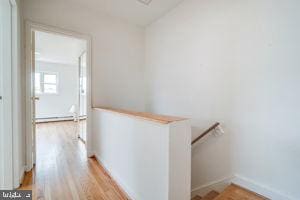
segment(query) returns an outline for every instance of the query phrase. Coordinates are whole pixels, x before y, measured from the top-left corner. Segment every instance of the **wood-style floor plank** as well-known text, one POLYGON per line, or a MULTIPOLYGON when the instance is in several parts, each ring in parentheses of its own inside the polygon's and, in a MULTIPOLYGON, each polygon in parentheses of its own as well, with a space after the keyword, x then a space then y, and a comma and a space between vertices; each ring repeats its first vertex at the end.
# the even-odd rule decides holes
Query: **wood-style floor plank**
POLYGON ((86 158, 86 151, 84 143, 78 139, 76 130, 78 130, 77 123, 69 121, 65 122, 43 123, 37 124, 37 132, 36 136, 37 140, 37 162, 35 168, 30 172, 26 173, 22 185, 19 189, 24 190, 33 190, 33 199, 54 200, 127 200, 128 198, 106 172, 103 167, 99 164, 95 158, 86 158))
POLYGON ((268 200, 268 198, 262 196, 246 189, 234 184, 232 184, 226 188, 222 193, 217 196, 214 200, 268 200))

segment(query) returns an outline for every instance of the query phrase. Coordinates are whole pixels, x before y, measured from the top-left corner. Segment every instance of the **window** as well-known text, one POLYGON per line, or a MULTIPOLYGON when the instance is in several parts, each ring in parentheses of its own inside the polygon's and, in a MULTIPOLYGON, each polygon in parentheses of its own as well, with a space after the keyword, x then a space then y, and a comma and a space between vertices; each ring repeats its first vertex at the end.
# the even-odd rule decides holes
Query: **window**
POLYGON ((35 93, 37 94, 41 93, 41 73, 35 73, 35 93))
POLYGON ((57 94, 58 92, 58 75, 57 73, 49 72, 37 72, 39 73, 35 73, 35 93, 38 94, 57 94))

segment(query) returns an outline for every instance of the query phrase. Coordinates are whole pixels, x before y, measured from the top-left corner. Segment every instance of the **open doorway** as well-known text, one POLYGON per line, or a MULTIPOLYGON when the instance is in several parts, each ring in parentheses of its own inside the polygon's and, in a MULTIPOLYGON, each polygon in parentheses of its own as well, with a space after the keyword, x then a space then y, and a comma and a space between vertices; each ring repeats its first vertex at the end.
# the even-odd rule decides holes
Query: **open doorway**
POLYGON ((87 70, 86 57, 87 45, 85 40, 59 34, 40 31, 35 31, 34 44, 35 44, 34 61, 34 95, 35 93, 34 111, 35 121, 36 161, 37 167, 44 162, 43 158, 48 159, 52 157, 58 156, 58 153, 64 153, 63 148, 68 145, 72 148, 77 145, 81 146, 82 153, 85 154, 86 130, 86 102, 86 78, 87 70))
POLYGON ((78 62, 79 61, 78 69, 79 79, 79 85, 78 90, 79 88, 78 95, 79 95, 78 100, 78 115, 79 115, 77 119, 79 124, 78 135, 78 136, 85 144, 86 138, 86 128, 87 122, 86 124, 87 108, 86 104, 87 100, 86 96, 87 88, 87 78, 86 80, 87 64, 86 66, 87 60, 86 61, 87 56, 86 51, 82 51, 84 52, 80 55, 78 62))
POLYGON ((88 136, 89 126, 91 118, 90 113, 91 106, 90 101, 89 83, 90 75, 90 40, 76 34, 59 31, 55 29, 32 24, 27 25, 27 44, 30 43, 31 48, 27 50, 27 70, 31 72, 27 79, 27 99, 29 100, 26 105, 27 111, 27 143, 26 147, 27 151, 27 171, 31 170, 35 164, 37 166, 45 164, 49 158, 53 158, 60 155, 67 155, 66 149, 80 150, 80 155, 90 156, 88 136))

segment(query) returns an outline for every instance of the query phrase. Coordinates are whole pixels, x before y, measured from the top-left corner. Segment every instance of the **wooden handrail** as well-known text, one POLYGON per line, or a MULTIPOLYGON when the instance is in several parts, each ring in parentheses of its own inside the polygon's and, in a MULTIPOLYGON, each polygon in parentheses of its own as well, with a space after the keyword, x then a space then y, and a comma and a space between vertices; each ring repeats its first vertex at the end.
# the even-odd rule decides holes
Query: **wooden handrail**
POLYGON ((199 136, 192 141, 192 145, 205 136, 210 132, 220 125, 220 124, 221 123, 217 122, 205 131, 199 136))
POLYGON ((178 117, 162 115, 155 114, 151 113, 141 112, 130 111, 128 110, 120 109, 105 107, 93 107, 93 109, 99 110, 107 112, 125 115, 131 117, 133 117, 156 122, 164 124, 168 124, 174 122, 180 121, 187 120, 187 118, 178 117))

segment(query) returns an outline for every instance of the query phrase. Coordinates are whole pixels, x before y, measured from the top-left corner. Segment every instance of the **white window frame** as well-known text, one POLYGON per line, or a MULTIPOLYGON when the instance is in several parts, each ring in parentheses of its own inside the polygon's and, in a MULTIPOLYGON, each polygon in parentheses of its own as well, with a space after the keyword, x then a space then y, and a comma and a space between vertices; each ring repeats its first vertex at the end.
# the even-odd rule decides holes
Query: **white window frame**
POLYGON ((59 95, 59 74, 58 72, 42 71, 36 71, 35 74, 39 73, 40 75, 40 92, 35 91, 36 93, 36 95, 59 95), (45 83, 44 80, 44 75, 48 75, 46 74, 51 75, 56 75, 56 82, 55 84, 53 83, 45 83), (51 85, 56 85, 56 93, 49 93, 45 92, 44 87, 45 84, 51 85))

